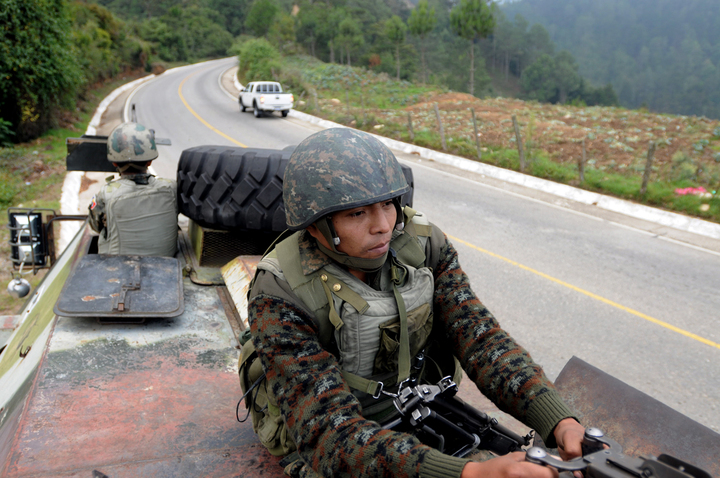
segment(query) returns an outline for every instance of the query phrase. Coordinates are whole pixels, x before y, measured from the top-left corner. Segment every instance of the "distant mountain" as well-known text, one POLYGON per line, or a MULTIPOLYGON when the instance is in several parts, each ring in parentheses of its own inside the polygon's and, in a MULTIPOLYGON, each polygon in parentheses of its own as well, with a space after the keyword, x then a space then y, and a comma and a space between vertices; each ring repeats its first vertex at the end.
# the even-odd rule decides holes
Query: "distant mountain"
POLYGON ((581 74, 597 85, 612 83, 623 105, 634 108, 645 105, 654 111, 720 118, 720 4, 717 0, 520 0, 502 3, 501 7, 510 20, 519 13, 531 23, 540 23, 547 29, 558 48, 570 51, 578 62, 581 74))

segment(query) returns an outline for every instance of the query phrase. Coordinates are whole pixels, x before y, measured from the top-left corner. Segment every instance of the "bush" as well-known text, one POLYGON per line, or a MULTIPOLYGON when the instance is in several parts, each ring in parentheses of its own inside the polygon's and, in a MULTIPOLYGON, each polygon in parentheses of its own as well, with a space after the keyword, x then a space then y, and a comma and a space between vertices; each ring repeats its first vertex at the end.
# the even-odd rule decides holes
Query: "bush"
POLYGON ((245 83, 253 81, 271 80, 278 77, 281 72, 280 61, 280 54, 272 44, 263 38, 251 39, 241 45, 238 57, 239 63, 238 72, 238 76, 241 82, 245 83))
POLYGON ((672 158, 672 163, 670 175, 670 180, 673 181, 696 180, 697 176, 697 166, 689 155, 683 152, 677 152, 672 158))
POLYGON ((4 0, 0 12, 0 68, 3 77, 0 83, 0 107, 4 120, 10 122, 16 134, 14 141, 24 141, 37 137, 54 124, 56 111, 62 107, 68 107, 73 104, 76 92, 83 81, 82 72, 74 55, 70 35, 71 26, 65 2, 58 0, 51 0, 40 2, 29 2, 22 0, 4 0))
POLYGON ((0 147, 8 147, 12 145, 11 138, 16 134, 12 130, 12 123, 1 118, 0 119, 0 147))

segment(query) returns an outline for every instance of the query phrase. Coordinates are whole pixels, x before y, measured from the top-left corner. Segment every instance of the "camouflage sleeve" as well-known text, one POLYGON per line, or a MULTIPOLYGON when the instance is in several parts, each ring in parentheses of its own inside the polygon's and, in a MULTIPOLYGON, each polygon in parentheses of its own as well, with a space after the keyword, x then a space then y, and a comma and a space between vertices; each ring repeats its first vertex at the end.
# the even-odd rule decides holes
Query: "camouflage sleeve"
POLYGON ((443 234, 438 264, 435 270, 435 318, 442 321, 446 333, 463 368, 484 395, 494 402, 498 407, 537 431, 550 447, 556 442, 550 433, 561 419, 575 416, 561 399, 554 386, 546 377, 541 367, 533 361, 528 352, 517 343, 504 331, 491 313, 480 301, 470 287, 468 278, 460 266, 456 250, 443 234))
POLYGON ((253 341, 266 374, 267 381, 276 397, 281 413, 298 448, 298 452, 306 468, 312 469, 314 473, 305 470, 302 475, 339 476, 446 477, 459 476, 467 460, 447 456, 422 444, 410 435, 382 429, 378 424, 362 418, 360 405, 343 380, 335 357, 323 348, 318 339, 318 331, 312 319, 305 310, 282 298, 260 292, 249 303, 249 315, 253 341))
POLYGON ((100 233, 105 227, 105 204, 103 190, 101 190, 95 194, 88 208, 89 224, 94 231, 100 233))

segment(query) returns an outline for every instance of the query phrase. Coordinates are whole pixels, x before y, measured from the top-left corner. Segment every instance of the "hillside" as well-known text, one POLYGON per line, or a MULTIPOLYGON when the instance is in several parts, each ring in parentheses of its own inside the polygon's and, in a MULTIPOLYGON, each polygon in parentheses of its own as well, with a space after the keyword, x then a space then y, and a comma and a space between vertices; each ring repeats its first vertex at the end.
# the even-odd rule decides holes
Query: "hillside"
POLYGON ((720 82, 720 29, 717 22, 720 17, 720 3, 714 0, 605 0, 601 2, 589 0, 519 0, 501 5, 509 19, 519 13, 531 23, 539 23, 546 28, 557 47, 571 52, 579 64, 580 73, 597 86, 611 82, 623 106, 633 108, 645 105, 653 111, 720 118, 720 92, 716 87, 720 82))
POLYGON ((288 78, 303 78, 291 88, 300 99, 298 109, 350 126, 438 150, 442 149, 435 109, 437 103, 446 138, 447 152, 477 160, 471 107, 476 113, 483 162, 518 171, 519 163, 512 117, 517 117, 529 163, 526 170, 529 174, 599 192, 720 222, 720 198, 715 194, 720 187, 720 121, 697 117, 660 114, 614 107, 585 107, 545 104, 505 98, 478 98, 465 93, 448 91, 429 85, 425 87, 357 68, 327 64, 302 57, 288 57, 286 61, 288 78), (656 144, 649 186, 646 195, 639 194, 650 141, 656 144), (580 180, 578 162, 582 157, 583 139, 585 143, 586 161, 584 180, 580 180), (319 112, 313 101, 303 101, 311 87, 317 89, 319 112), (412 121, 413 139, 408 128, 408 118, 412 121))

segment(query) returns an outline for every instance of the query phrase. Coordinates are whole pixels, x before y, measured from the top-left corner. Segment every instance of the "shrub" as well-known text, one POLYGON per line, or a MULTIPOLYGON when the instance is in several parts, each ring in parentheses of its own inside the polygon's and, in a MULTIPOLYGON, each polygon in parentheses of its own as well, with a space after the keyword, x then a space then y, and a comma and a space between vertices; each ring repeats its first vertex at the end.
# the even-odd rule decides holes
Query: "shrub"
POLYGON ((12 130, 12 123, 1 118, 0 119, 0 147, 8 147, 12 145, 11 138, 16 134, 12 130))
POLYGON ((241 44, 238 58, 239 62, 238 77, 244 82, 267 80, 276 78, 281 73, 280 60, 280 54, 272 44, 263 38, 252 39, 241 44))
POLYGON ((672 158, 672 164, 670 174, 670 180, 672 181, 695 180, 697 176, 697 166, 691 157, 685 153, 678 151, 672 158))

